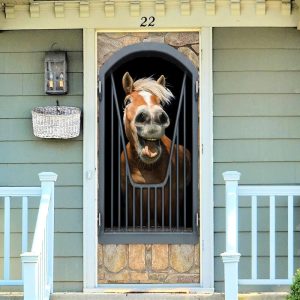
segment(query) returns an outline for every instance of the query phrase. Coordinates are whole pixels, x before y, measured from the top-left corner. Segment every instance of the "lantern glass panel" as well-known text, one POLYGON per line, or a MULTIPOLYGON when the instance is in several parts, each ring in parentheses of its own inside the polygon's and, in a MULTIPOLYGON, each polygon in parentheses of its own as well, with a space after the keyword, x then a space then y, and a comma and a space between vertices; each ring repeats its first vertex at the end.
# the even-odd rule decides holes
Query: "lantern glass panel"
POLYGON ((47 52, 45 59, 45 92, 48 94, 54 94, 58 95, 61 94, 65 94, 68 92, 67 79, 67 57, 65 52, 47 52))

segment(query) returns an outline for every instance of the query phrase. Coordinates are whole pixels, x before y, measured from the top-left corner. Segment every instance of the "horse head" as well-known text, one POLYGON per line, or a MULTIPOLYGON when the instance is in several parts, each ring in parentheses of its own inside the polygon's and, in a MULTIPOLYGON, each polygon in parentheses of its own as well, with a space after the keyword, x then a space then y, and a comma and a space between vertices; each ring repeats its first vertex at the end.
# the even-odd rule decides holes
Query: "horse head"
POLYGON ((124 113, 124 122, 125 132, 130 144, 130 146, 137 154, 139 159, 146 164, 151 164, 157 162, 161 156, 162 150, 161 139, 165 134, 165 129, 169 126, 170 122, 169 117, 162 107, 163 104, 169 103, 173 95, 170 90, 166 88, 165 78, 163 75, 156 81, 150 77, 141 79, 134 81, 128 72, 123 75, 122 83, 126 96, 124 102, 125 106, 124 113))

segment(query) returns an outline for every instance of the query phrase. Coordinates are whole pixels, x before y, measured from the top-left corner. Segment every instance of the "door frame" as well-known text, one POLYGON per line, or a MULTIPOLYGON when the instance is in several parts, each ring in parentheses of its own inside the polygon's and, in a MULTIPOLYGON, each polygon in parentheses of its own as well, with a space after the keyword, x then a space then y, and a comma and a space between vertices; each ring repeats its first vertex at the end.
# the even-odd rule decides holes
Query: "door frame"
MULTIPOLYGON (((97 93, 97 37, 98 29, 83 29, 83 48, 84 84, 83 110, 84 114, 83 125, 83 288, 84 292, 102 292, 112 288, 119 288, 125 291, 123 285, 113 284, 115 285, 107 284, 98 286, 97 279, 97 250, 98 236, 97 232, 98 222, 97 209, 98 197, 97 192, 98 186, 97 175, 98 155, 97 116, 98 116, 97 93)), ((200 49, 199 53, 200 59, 199 79, 200 99, 200 136, 199 149, 200 157, 199 161, 200 177, 200 201, 199 205, 200 209, 200 284, 177 284, 171 285, 172 287, 188 289, 192 292, 213 292, 214 288, 214 253, 213 204, 213 106, 212 51, 212 27, 199 28, 199 45, 200 49)), ((125 286, 130 290, 137 290, 150 291, 158 287, 162 290, 169 289, 170 285, 141 284, 131 284, 125 286)), ((174 31, 165 29, 164 32, 174 31)), ((178 29, 177 32, 187 31, 178 29)))

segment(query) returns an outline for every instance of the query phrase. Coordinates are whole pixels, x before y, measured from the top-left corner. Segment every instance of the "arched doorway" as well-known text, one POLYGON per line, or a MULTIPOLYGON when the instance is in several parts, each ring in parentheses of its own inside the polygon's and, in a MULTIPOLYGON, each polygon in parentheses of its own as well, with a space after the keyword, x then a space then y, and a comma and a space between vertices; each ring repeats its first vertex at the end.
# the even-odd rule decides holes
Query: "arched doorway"
MULTIPOLYGON (((164 252, 167 260, 173 249, 179 249, 179 256, 195 257, 194 262, 199 265, 196 261, 199 256, 199 221, 198 217, 199 205, 198 177, 199 169, 198 153, 199 147, 198 141, 199 135, 198 124, 199 120, 198 83, 198 71, 186 57, 173 47, 164 44, 148 42, 127 46, 116 52, 99 70, 99 176, 99 185, 98 204, 101 220, 98 232, 99 250, 98 259, 102 265, 100 273, 105 272, 104 277, 108 278, 113 273, 112 280, 104 280, 100 278, 99 282, 132 283, 143 282, 147 283, 158 282, 153 276, 140 276, 137 280, 133 271, 139 269, 139 274, 151 274, 151 268, 155 268, 155 250, 160 249, 168 249, 164 252), (183 195, 177 193, 175 197, 183 198, 183 204, 177 200, 171 205, 170 214, 174 209, 175 219, 159 217, 160 211, 155 214, 157 204, 170 201, 171 197, 162 197, 162 191, 171 183, 170 174, 162 184, 155 185, 147 184, 139 185, 132 182, 129 170, 126 174, 128 182, 128 190, 124 193, 120 187, 120 157, 125 148, 127 141, 123 126, 123 114, 125 93, 122 87, 122 76, 128 71, 134 80, 151 76, 156 80, 160 75, 165 75, 168 88, 173 92, 174 98, 169 105, 163 107, 170 119, 170 125, 166 130, 166 134, 174 143, 172 148, 176 149, 176 144, 183 145, 191 154, 191 180, 185 185, 183 195), (131 252, 135 249, 141 249, 141 258, 146 252, 146 258, 150 252, 152 259, 149 266, 146 259, 145 267, 133 266, 130 262, 131 252), (128 259, 129 278, 120 274, 127 274, 125 269, 117 268, 118 262, 112 267, 104 264, 108 255, 116 257, 128 256, 121 261, 128 259), (131 217, 127 217, 130 210, 132 210, 131 217), (108 272, 110 267, 110 274, 106 274, 105 268, 108 272), (108 250, 115 254, 108 254, 108 250)), ((171 266, 166 268, 162 277, 166 278, 168 268, 173 268, 170 274, 187 273, 182 276, 174 277, 173 283, 182 281, 192 283, 199 282, 199 270, 191 268, 193 263, 188 262, 184 268, 171 266)))

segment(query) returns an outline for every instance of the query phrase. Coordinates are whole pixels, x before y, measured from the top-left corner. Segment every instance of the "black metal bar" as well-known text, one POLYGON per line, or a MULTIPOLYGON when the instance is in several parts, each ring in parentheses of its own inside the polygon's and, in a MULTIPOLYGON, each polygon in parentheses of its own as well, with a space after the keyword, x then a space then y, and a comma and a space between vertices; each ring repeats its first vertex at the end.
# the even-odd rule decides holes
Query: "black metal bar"
MULTIPOLYGON (((128 175, 132 185, 133 184, 135 183, 132 181, 130 172, 128 164, 128 157, 126 148, 126 144, 124 136, 125 135, 124 131, 123 126, 120 126, 121 130, 121 136, 122 148, 124 149, 124 153, 126 165, 126 174, 128 175)), ((112 73, 111 76, 111 80, 114 97, 113 97, 115 104, 116 107, 118 107, 117 95, 115 85, 114 79, 112 73)), ((119 124, 122 124, 122 119, 120 115, 119 109, 116 109, 117 115, 118 120, 119 124)))
POLYGON ((155 196, 154 194, 155 200, 155 206, 154 210, 155 216, 154 224, 155 228, 155 232, 157 229, 157 188, 154 189, 155 196))
POLYGON ((120 144, 120 134, 121 136, 120 125, 118 121, 118 155, 118 174, 119 178, 118 185, 118 225, 119 231, 121 228, 121 180, 120 163, 120 151, 121 153, 120 144))
POLYGON ((179 154, 178 156, 179 148, 179 133, 178 135, 179 130, 177 130, 176 143, 176 225, 178 230, 179 228, 179 154))
POLYGON ((143 203, 142 205, 143 199, 143 188, 140 188, 140 227, 142 230, 143 222, 143 203))
POLYGON ((148 218, 147 216, 148 221, 147 219, 148 223, 148 230, 150 230, 150 224, 151 222, 150 217, 151 219, 150 212, 150 208, 151 210, 150 205, 150 189, 148 186, 148 191, 147 198, 148 196, 147 203, 148 201, 147 205, 148 204, 147 212, 148 218))
MULTIPOLYGON (((126 169, 125 186, 125 222, 126 230, 128 230, 128 175, 130 180, 131 182, 131 177, 129 168, 128 163, 128 158, 126 148, 126 143, 125 141, 123 128, 124 127, 120 126, 122 147, 123 146, 126 165, 126 169)), ((118 108, 118 105, 117 96, 115 84, 113 75, 111 72, 111 82, 113 95, 113 99, 115 104, 115 107, 118 108)), ((122 119, 120 115, 119 109, 116 109, 117 116, 119 125, 120 124, 122 124, 122 119)))
POLYGON ((133 201, 132 206, 132 210, 133 226, 133 230, 135 230, 136 226, 136 222, 135 218, 136 214, 136 191, 135 187, 131 188, 133 189, 133 196, 132 200, 133 198, 132 202, 133 201))
MULTIPOLYGON (((185 72, 183 78, 182 83, 182 87, 181 89, 179 101, 178 108, 176 116, 176 120, 175 120, 173 136, 172 141, 170 153, 169 162, 169 168, 170 168, 172 161, 172 159, 174 148, 176 136, 178 134, 179 120, 183 99, 183 93, 185 88, 186 78, 186 74, 185 72)), ((167 175, 166 178, 163 184, 166 184, 168 177, 167 179, 167 175)))
POLYGON ((169 169, 169 226, 170 230, 172 227, 172 202, 171 204, 172 200, 172 177, 171 175, 172 171, 172 167, 170 164, 169 169))
POLYGON ((186 228, 186 200, 187 202, 186 195, 186 188, 187 180, 186 173, 187 175, 186 164, 186 88, 185 86, 183 97, 184 97, 183 102, 183 154, 184 158, 183 163, 183 180, 184 184, 183 199, 184 209, 183 207, 184 219, 184 231, 186 228))
POLYGON ((126 229, 128 229, 128 177, 126 173, 125 187, 126 185, 125 192, 125 221, 126 229))
MULTIPOLYGON (((114 146, 114 141, 115 140, 111 139, 111 180, 111 208, 110 206, 111 212, 110 211, 111 219, 111 229, 113 229, 114 223, 114 215, 113 217, 114 211, 114 180, 113 175, 114 177, 113 168, 113 163, 114 159, 113 155, 114 151, 113 152, 114 146)), ((111 134, 113 137, 114 123, 114 119, 113 115, 114 109, 114 102, 112 98, 111 101, 111 134)), ((111 96, 113 99, 113 86, 111 86, 111 96)))
POLYGON ((162 195, 161 199, 162 203, 162 211, 161 209, 162 213, 162 230, 164 230, 164 211, 165 207, 164 209, 165 203, 165 187, 164 187, 162 188, 161 189, 162 195))

